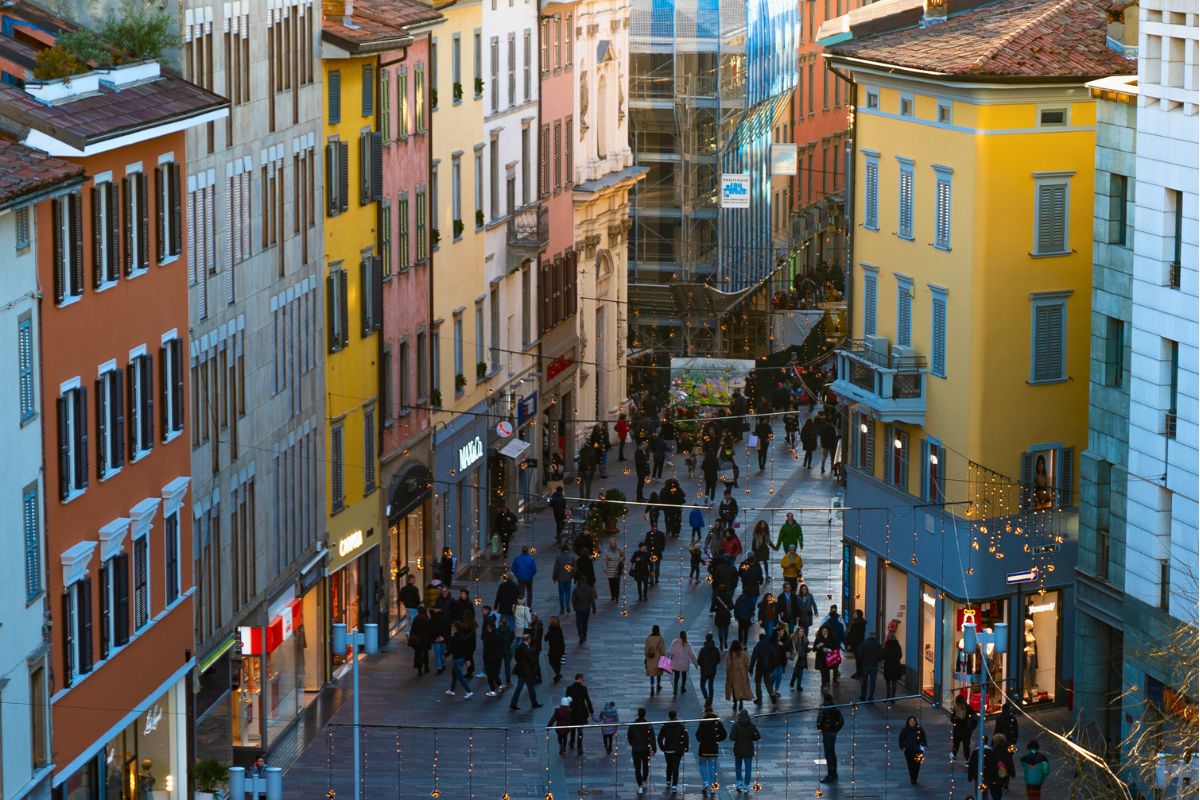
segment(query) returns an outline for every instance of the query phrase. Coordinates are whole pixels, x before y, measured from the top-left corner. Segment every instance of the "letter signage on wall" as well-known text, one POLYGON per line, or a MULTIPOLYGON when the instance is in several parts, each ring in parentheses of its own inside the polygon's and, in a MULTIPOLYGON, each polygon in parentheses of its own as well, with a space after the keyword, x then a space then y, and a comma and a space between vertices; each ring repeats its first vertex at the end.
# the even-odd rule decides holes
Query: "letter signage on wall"
POLYGON ((721 181, 721 196, 720 207, 724 209, 732 209, 736 208, 745 209, 750 208, 750 176, 746 174, 723 174, 721 181))
POLYGON ((477 436, 459 448, 459 472, 465 471, 481 459, 484 453, 484 446, 481 437, 477 436))

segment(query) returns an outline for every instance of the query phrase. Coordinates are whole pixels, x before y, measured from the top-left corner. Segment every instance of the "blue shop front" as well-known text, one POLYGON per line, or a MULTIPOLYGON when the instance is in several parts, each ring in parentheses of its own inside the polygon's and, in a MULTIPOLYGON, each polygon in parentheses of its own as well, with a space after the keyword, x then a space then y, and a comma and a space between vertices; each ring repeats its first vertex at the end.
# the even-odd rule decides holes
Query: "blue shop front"
POLYGON ((1001 518, 979 519, 966 512, 967 506, 950 507, 924 503, 852 468, 847 470, 843 565, 843 614, 863 610, 869 631, 878 632, 881 643, 893 632, 903 648, 908 690, 947 705, 959 694, 977 711, 981 698, 983 658, 987 659, 989 713, 999 710, 1002 686, 1009 699, 1027 706, 1071 703, 1073 648, 1072 582, 1076 555, 1076 513, 1068 511, 1021 513, 1001 518), (963 647, 963 625, 970 621, 983 630, 1003 621, 1009 628, 1008 652, 967 653, 963 647))
POLYGON ((434 431, 433 446, 435 538, 439 554, 442 548, 451 548, 460 571, 487 547, 489 523, 488 499, 487 445, 489 434, 487 407, 482 403, 466 413, 459 414, 452 422, 434 431))

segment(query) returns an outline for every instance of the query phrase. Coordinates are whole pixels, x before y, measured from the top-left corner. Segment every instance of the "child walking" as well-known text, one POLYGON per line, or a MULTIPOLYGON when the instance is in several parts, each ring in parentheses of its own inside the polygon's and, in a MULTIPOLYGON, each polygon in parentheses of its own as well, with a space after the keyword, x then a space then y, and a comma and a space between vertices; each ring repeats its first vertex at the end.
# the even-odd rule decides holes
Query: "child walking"
POLYGON ((616 703, 613 701, 607 701, 603 707, 599 716, 599 721, 602 725, 601 731, 606 752, 611 755, 613 752, 613 745, 619 719, 616 703))
POLYGON ((696 584, 700 584, 700 571, 703 553, 699 541, 694 539, 689 546, 690 564, 689 582, 696 584))

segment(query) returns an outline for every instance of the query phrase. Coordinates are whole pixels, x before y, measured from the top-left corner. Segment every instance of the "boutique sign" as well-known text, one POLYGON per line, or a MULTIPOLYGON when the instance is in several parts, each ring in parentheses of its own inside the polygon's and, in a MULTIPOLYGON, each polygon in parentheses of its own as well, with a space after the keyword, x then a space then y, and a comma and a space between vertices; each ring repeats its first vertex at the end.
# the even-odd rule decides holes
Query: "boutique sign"
POLYGON ((463 472, 467 470, 482 458, 484 453, 484 447, 483 442, 480 436, 475 436, 474 438, 463 445, 459 448, 458 455, 459 471, 463 472))

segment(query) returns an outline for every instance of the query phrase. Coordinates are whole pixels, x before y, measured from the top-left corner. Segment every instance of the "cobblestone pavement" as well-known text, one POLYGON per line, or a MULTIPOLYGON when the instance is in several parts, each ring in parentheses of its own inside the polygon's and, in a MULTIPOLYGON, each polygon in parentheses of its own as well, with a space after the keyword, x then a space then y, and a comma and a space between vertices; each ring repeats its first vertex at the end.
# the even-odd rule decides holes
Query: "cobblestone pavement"
MULTIPOLYGON (((668 643, 683 628, 697 648, 711 628, 708 586, 688 584, 687 524, 680 541, 669 540, 660 582, 646 603, 638 603, 632 580, 622 601, 610 604, 603 578, 598 583, 598 613, 592 616, 587 644, 576 647, 572 615, 563 618, 568 644, 563 684, 537 686, 541 709, 531 711, 526 695, 519 711, 509 711, 510 695, 486 698, 484 680, 473 680, 475 697, 446 696, 450 673, 417 677, 411 666, 411 650, 394 640, 384 654, 364 660, 360 669, 364 798, 444 797, 448 800, 499 800, 505 792, 514 800, 543 800, 548 790, 557 798, 636 798, 631 758, 620 730, 615 756, 605 755, 598 729, 587 731, 585 755, 560 757, 544 726, 572 674, 583 672, 595 707, 614 699, 623 722, 632 720, 641 705, 652 722, 661 722, 673 707, 682 719, 697 719, 703 710, 696 669, 688 674, 687 694, 650 697, 642 661, 642 643, 652 624, 659 624, 668 643)), ((944 712, 915 697, 894 703, 856 704, 858 684, 846 678, 834 689, 847 721, 838 741, 841 782, 831 787, 817 782, 825 768, 815 721, 819 678, 812 670, 805 673, 803 692, 785 693, 780 703, 757 708, 763 738, 755 765, 760 798, 775 800, 807 797, 964 799, 968 795, 963 764, 948 757, 950 735, 944 712), (930 737, 929 755, 917 786, 910 786, 904 760, 896 745, 899 730, 909 713, 918 716, 930 737)), ((745 540, 758 517, 768 519, 775 534, 788 508, 829 506, 835 490, 829 473, 806 470, 783 448, 780 434, 765 472, 758 472, 752 452, 742 447, 740 488, 734 494, 743 509, 740 532, 745 540)), ((353 795, 351 706, 345 702, 285 773, 285 798, 317 798, 332 789, 344 800, 353 795)), ((805 529, 805 577, 823 612, 841 591, 841 521, 822 510, 797 514, 805 529)), ((552 580, 554 521, 547 510, 523 522, 513 544, 538 546, 534 608, 545 621, 558 609, 552 580)), ((727 744, 722 747, 718 797, 733 798, 733 755, 727 744)), ((613 451, 608 478, 596 485, 621 488, 631 498, 633 478, 625 475, 613 451)), ((683 761, 683 795, 700 797, 694 751, 683 761)), ((621 543, 632 551, 648 526, 633 509, 621 543)), ((1056 768, 1043 796, 1050 800, 1061 795, 1053 787, 1065 784, 1065 771, 1053 748, 1046 750, 1056 768)), ((649 797, 665 797, 663 760, 652 761, 649 797)), ((495 576, 465 584, 487 604, 495 596, 495 576)), ((733 715, 723 697, 724 669, 716 679, 717 710, 727 725, 733 715)), ((669 468, 689 491, 696 491, 681 459, 669 468)), ((777 562, 764 591, 778 591, 780 581, 777 562)), ((1024 793, 1016 776, 1012 791, 1024 793)))

